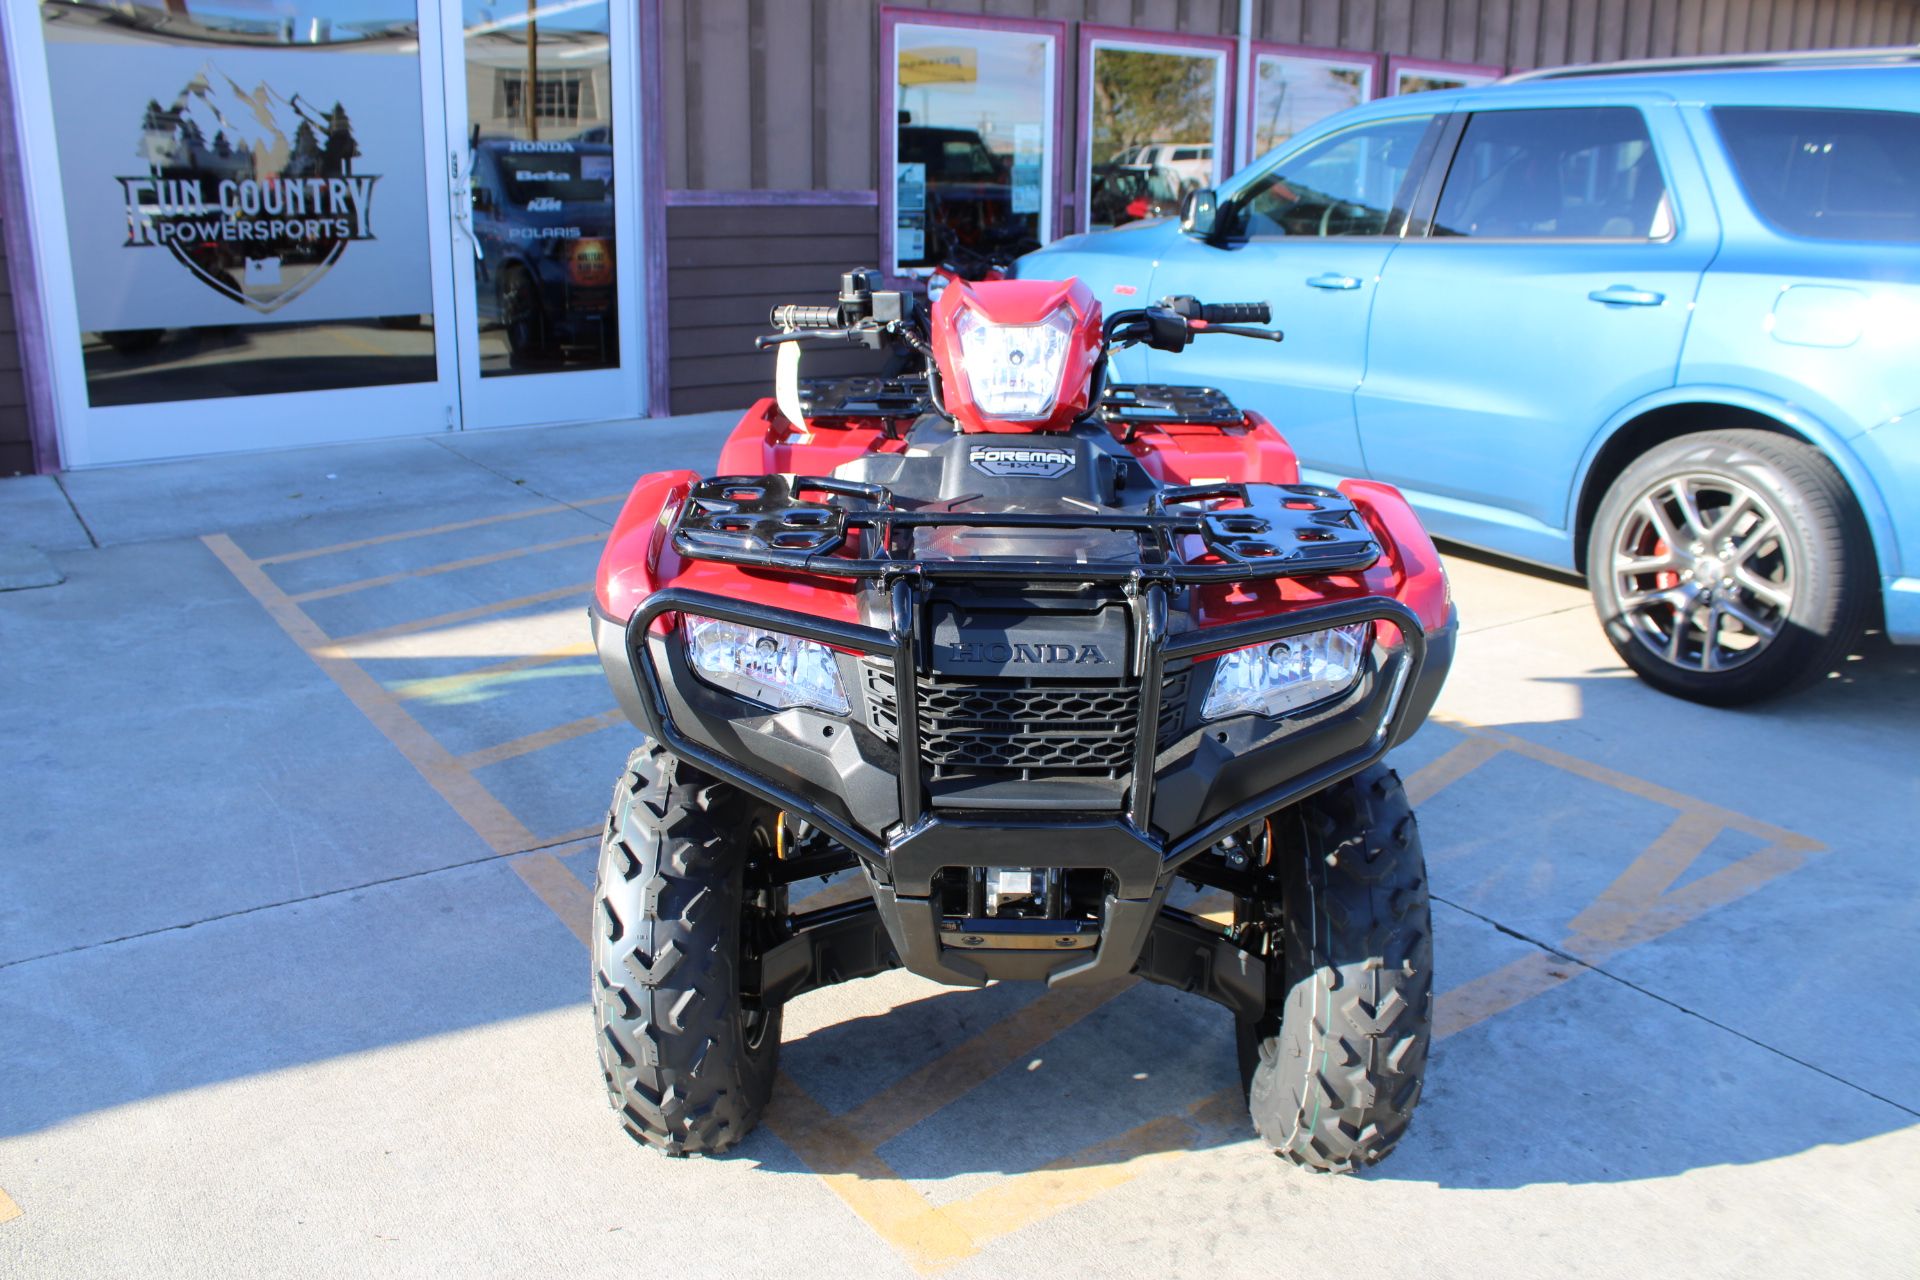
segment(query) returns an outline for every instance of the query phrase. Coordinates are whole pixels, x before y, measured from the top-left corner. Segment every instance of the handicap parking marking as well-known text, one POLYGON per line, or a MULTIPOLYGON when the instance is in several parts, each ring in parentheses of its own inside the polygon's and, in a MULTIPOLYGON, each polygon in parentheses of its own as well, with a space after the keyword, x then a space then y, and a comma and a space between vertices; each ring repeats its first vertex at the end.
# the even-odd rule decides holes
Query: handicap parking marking
MULTIPOLYGON (((932 1273, 969 1258, 999 1239, 1123 1186, 1148 1171, 1246 1135, 1244 1101, 1234 1085, 1038 1167, 1000 1176, 970 1195, 937 1205, 889 1164, 880 1149, 974 1092, 1141 982, 1130 976, 1098 988, 1047 990, 843 1113, 835 1113, 782 1072, 764 1123, 852 1212, 915 1269, 932 1273)), ((584 597, 592 584, 580 583, 338 637, 328 635, 269 574, 269 567, 416 537, 451 535, 496 523, 619 500, 614 496, 252 559, 225 534, 202 539, 265 610, 584 946, 591 943, 592 910, 589 884, 559 859, 589 852, 603 831, 600 822, 544 838, 531 831, 475 774, 623 722, 614 710, 536 729, 504 742, 459 753, 445 746, 406 706, 428 704, 458 715, 464 697, 593 652, 590 645, 542 633, 535 650, 452 675, 423 677, 386 688, 361 663, 414 652, 432 657, 434 633, 527 606, 584 597)), ((1434 717, 1433 722, 1461 739, 1408 776, 1405 787, 1416 806, 1472 779, 1491 761, 1517 756, 1673 811, 1671 820, 1553 940, 1529 939, 1543 948, 1435 996, 1434 1040, 1441 1041, 1602 967, 1610 957, 1666 934, 1800 867, 1825 846, 1804 836, 1499 729, 1434 717), (1760 848, 1688 881, 1687 872, 1729 830, 1759 841, 1760 848)), ((487 553, 306 592, 308 601, 509 558, 487 553)), ((865 896, 864 880, 847 875, 794 900, 794 910, 811 910, 865 896)), ((1225 924, 1231 905, 1216 893, 1189 905, 1194 913, 1225 924)))

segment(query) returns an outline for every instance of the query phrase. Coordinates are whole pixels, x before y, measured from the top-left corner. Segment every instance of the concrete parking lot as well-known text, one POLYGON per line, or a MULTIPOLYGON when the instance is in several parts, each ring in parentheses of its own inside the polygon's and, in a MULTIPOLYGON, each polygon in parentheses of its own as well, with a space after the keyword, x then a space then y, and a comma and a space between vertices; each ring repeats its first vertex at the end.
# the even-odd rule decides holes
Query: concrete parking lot
POLYGON ((614 714, 581 615, 600 541, 634 475, 660 466, 709 466, 728 416, 400 441, 0 482, 0 540, 41 546, 66 582, 0 598, 0 1276, 329 1275, 931 1275, 1916 1276, 1920 1263, 1920 655, 1873 639, 1841 671, 1798 699, 1752 711, 1710 711, 1649 692, 1613 658, 1577 583, 1451 554, 1464 635, 1437 717, 1395 760, 1415 796, 1437 899, 1438 1038, 1422 1108, 1402 1149, 1362 1177, 1314 1178, 1267 1156, 1244 1118, 1225 1013, 1166 988, 949 990, 897 973, 805 996, 789 1008, 781 1085, 764 1127, 731 1157, 673 1161, 634 1146, 607 1109, 592 1046, 585 947, 596 832, 634 732, 614 714))

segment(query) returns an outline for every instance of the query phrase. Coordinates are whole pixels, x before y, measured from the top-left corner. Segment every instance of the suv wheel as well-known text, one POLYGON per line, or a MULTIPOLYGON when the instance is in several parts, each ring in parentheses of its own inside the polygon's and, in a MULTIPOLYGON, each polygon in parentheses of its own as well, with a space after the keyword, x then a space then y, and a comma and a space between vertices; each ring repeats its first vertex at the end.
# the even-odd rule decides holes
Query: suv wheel
POLYGON ((1820 452, 1796 440, 1757 430, 1723 430, 1683 436, 1650 450, 1613 482, 1597 513, 1588 543, 1587 576, 1603 627, 1620 657, 1647 682, 1670 694, 1713 705, 1738 705, 1797 689, 1830 670, 1860 636, 1871 571, 1870 554, 1846 484, 1820 452))

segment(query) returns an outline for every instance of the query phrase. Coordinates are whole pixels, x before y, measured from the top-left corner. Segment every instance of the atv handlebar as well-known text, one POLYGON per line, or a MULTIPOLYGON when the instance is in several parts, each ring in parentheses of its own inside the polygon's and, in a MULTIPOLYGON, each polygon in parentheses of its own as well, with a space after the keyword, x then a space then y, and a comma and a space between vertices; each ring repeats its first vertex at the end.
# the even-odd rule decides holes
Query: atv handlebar
POLYGON ((785 331, 837 329, 843 327, 845 322, 842 308, 839 304, 809 305, 791 303, 773 306, 770 315, 770 322, 776 329, 785 331))
POLYGON ((1270 322, 1271 312, 1269 305, 1264 302, 1232 303, 1200 304, 1198 318, 1209 324, 1244 324, 1263 325, 1270 322))

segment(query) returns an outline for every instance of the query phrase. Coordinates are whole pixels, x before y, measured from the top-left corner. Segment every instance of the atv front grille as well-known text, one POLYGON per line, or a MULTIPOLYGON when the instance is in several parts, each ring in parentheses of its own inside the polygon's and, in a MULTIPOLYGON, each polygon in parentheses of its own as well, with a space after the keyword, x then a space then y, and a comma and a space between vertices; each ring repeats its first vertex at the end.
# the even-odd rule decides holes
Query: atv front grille
MULTIPOLYGON (((945 679, 922 675, 917 683, 921 757, 936 779, 964 775, 998 774, 1118 777, 1130 770, 1140 702, 1138 684, 1122 682, 1076 685, 1024 679, 945 679)), ((897 718, 892 673, 868 665, 865 670, 869 725, 884 739, 897 742, 897 718)), ((1187 673, 1183 670, 1164 675, 1157 737, 1163 747, 1177 737, 1184 720, 1187 673)))

